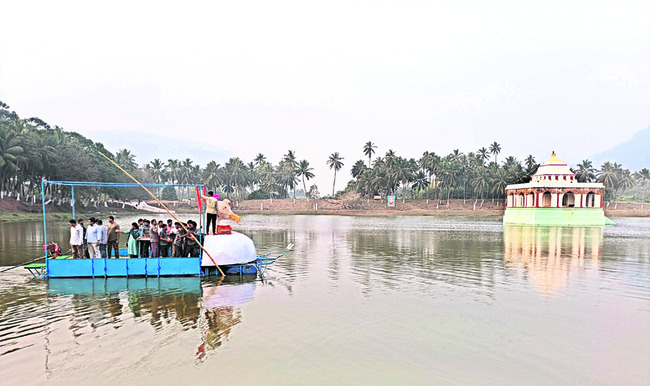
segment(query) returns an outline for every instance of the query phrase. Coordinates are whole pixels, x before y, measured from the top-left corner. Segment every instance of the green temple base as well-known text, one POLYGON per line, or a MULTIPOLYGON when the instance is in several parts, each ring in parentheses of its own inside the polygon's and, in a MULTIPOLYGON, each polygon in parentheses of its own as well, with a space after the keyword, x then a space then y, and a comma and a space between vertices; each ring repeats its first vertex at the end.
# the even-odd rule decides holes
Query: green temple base
POLYGON ((551 226, 597 226, 612 225, 615 223, 606 217, 602 208, 506 208, 503 220, 504 224, 548 225, 551 226))

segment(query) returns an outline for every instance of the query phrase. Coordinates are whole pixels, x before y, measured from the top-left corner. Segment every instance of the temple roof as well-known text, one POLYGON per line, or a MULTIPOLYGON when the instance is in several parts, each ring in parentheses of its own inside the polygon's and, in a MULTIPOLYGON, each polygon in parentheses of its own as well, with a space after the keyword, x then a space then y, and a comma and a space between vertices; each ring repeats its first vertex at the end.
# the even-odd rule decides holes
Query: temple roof
POLYGON ((531 181, 527 183, 508 185, 505 190, 532 188, 576 188, 599 189, 604 189, 603 183, 581 183, 576 180, 575 175, 566 163, 557 157, 554 151, 550 158, 538 168, 537 172, 532 177, 531 181))
POLYGON ((535 176, 552 175, 574 175, 574 174, 566 163, 557 157, 557 155, 553 152, 550 158, 546 162, 539 166, 535 176))

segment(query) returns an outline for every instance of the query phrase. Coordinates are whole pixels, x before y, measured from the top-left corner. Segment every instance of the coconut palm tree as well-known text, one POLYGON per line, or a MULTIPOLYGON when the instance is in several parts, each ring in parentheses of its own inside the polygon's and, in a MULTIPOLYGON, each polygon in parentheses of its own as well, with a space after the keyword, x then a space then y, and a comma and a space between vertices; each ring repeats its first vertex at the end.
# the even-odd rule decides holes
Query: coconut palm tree
POLYGON ((283 160, 284 161, 288 163, 292 168, 296 168, 298 166, 298 162, 296 158, 295 151, 289 150, 288 149, 288 153, 284 155, 283 160))
POLYGON ((116 154, 115 161, 119 166, 128 171, 134 171, 137 167, 135 160, 135 155, 130 152, 129 150, 125 149, 120 149, 116 154))
POLYGON ((220 165, 214 161, 210 161, 206 166, 202 174, 202 179, 203 183, 211 189, 213 189, 223 184, 223 181, 220 169, 220 165))
POLYGON ((22 139, 19 133, 15 130, 15 126, 5 121, 0 122, 0 191, 4 191, 6 182, 9 175, 16 172, 18 168, 19 159, 24 151, 23 147, 21 145, 22 139))
POLYGON ((583 160, 581 164, 578 165, 578 169, 576 173, 576 177, 579 182, 592 182, 596 177, 596 169, 592 165, 592 161, 587 160, 583 160))
POLYGON ((302 178, 304 192, 308 200, 305 179, 309 180, 315 176, 312 172, 313 170, 314 169, 309 166, 309 162, 306 160, 301 160, 299 163, 297 170, 297 176, 302 178))
POLYGON ((413 173, 414 165, 415 161, 412 162, 401 157, 398 157, 395 166, 391 171, 392 177, 395 181, 401 182, 402 186, 402 196, 403 202, 405 202, 405 198, 408 187, 408 183, 413 179, 413 173))
POLYGON ((482 200, 484 200, 485 196, 484 194, 489 190, 490 184, 490 178, 488 169, 483 166, 479 166, 478 168, 474 170, 474 173, 470 183, 475 193, 478 195, 480 194, 482 200))
POLYGON ((251 193, 255 191, 260 182, 259 172, 258 168, 254 162, 250 162, 247 164, 248 170, 247 169, 248 181, 248 185, 251 190, 251 193))
POLYGON ((483 164, 484 164, 487 159, 489 158, 488 154, 488 151, 484 146, 477 151, 477 155, 483 164))
POLYGON ((259 175, 261 188, 266 191, 269 195, 270 202, 272 205, 273 194, 275 193, 274 189, 276 180, 275 171, 272 165, 267 162, 261 163, 258 171, 259 175))
POLYGON ((650 180, 650 171, 646 168, 644 168, 639 171, 635 172, 634 176, 636 177, 637 182, 641 182, 642 188, 642 203, 641 208, 642 210, 645 202, 646 183, 650 180))
POLYGON ((412 187, 417 194, 428 187, 428 180, 426 175, 424 171, 422 170, 418 170, 413 177, 413 180, 412 187))
POLYGON ((631 173, 629 169, 624 169, 626 170, 622 170, 619 174, 619 181, 618 188, 622 195, 626 190, 633 188, 636 184, 636 180, 631 173))
POLYGON ((494 163, 498 164, 497 159, 497 155, 500 153, 501 149, 501 145, 499 144, 496 141, 491 144, 489 148, 489 152, 494 155, 495 159, 494 163))
POLYGON ((181 164, 179 160, 175 159, 168 159, 167 167, 168 171, 168 175, 170 179, 172 184, 173 184, 177 183, 180 179, 180 170, 181 164))
POLYGON ((158 184, 162 183, 163 178, 164 164, 160 159, 154 159, 154 160, 150 162, 151 176, 154 182, 158 184))
POLYGON ((258 153, 258 154, 254 159, 255 164, 258 166, 259 166, 263 163, 266 162, 266 158, 262 153, 258 153))
POLYGON ((612 164, 611 162, 607 161, 601 166, 601 170, 598 174, 597 181, 604 184, 607 192, 608 190, 612 196, 613 194, 613 200, 616 201, 616 194, 617 186, 619 178, 618 173, 618 164, 616 163, 612 164))
POLYGON ((232 187, 234 189, 230 192, 228 192, 224 189, 227 193, 231 193, 236 191, 236 196, 241 196, 243 190, 245 190, 245 186, 248 184, 247 179, 247 167, 241 159, 237 157, 235 157, 228 160, 228 161, 224 166, 224 183, 228 186, 232 187))
POLYGON ((524 161, 526 167, 527 173, 528 171, 530 175, 533 170, 534 169, 536 169, 537 165, 536 161, 533 155, 529 154, 527 158, 524 161))
POLYGON ((498 168, 495 173, 493 182, 492 191, 493 194, 498 197, 501 197, 505 195, 505 189, 508 184, 508 175, 505 169, 501 168, 498 168))
POLYGON ((351 170, 351 173, 352 177, 358 180, 363 174, 368 169, 365 164, 362 160, 358 160, 353 166, 351 170))
POLYGON ((186 160, 182 161, 181 165, 180 176, 180 181, 185 184, 190 184, 194 182, 194 177, 193 173, 194 169, 193 161, 189 158, 186 158, 186 160))
POLYGON ((334 179, 333 184, 332 197, 334 197, 335 193, 336 174, 338 170, 340 170, 344 165, 345 164, 341 161, 345 158, 340 156, 338 152, 333 152, 329 157, 327 163, 330 169, 334 169, 334 179))
POLYGON ((441 160, 439 167, 438 172, 440 176, 442 187, 447 189, 447 205, 449 204, 450 198, 450 194, 451 188, 457 184, 458 172, 456 168, 455 169, 456 163, 452 162, 449 156, 441 160))
POLYGON ((372 167, 371 166, 371 158, 374 153, 377 146, 370 141, 368 141, 364 146, 363 151, 364 155, 366 155, 369 159, 368 168, 372 167))

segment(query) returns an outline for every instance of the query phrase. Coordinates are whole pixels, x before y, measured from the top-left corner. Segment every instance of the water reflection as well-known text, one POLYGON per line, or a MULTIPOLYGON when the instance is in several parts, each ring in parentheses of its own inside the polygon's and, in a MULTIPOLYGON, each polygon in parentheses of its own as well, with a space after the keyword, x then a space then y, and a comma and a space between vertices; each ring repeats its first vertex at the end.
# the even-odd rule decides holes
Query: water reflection
POLYGON ((241 322, 241 310, 237 307, 253 299, 255 290, 257 283, 252 281, 217 285, 219 284, 207 282, 202 286, 202 293, 204 309, 204 319, 202 343, 198 348, 196 354, 197 361, 200 362, 205 359, 207 351, 216 349, 222 345, 228 338, 233 328, 241 322))
POLYGON ((422 287, 423 292, 436 289, 425 284, 442 283, 446 285, 475 288, 477 293, 492 297, 496 272, 501 266, 501 261, 495 257, 495 253, 499 253, 502 247, 500 233, 494 232, 478 234, 473 230, 423 229, 415 232, 411 229, 388 229, 368 231, 361 228, 348 233, 346 243, 350 249, 350 256, 354 279, 362 285, 364 294, 368 294, 374 287, 399 288, 409 284, 422 287))
POLYGON ((199 346, 195 356, 199 362, 203 361, 209 352, 218 348, 226 342, 234 327, 242 321, 241 305, 252 300, 258 281, 228 281, 185 277, 181 278, 166 278, 54 279, 43 281, 30 281, 7 288, 6 284, 0 294, 0 332, 0 358, 10 353, 13 360, 19 360, 23 356, 33 356, 38 347, 43 347, 45 354, 43 361, 47 373, 60 371, 66 367, 64 358, 52 358, 52 353, 73 352, 81 347, 88 347, 89 341, 95 341, 97 346, 115 346, 118 351, 120 343, 134 340, 149 346, 159 339, 165 340, 178 334, 186 332, 193 336, 199 346), (148 330, 136 327, 144 323, 151 326, 148 330), (54 340, 50 337, 54 331, 58 331, 54 340), (111 334, 116 336, 104 340, 111 334))
POLYGON ((592 267, 596 273, 599 265, 603 233, 603 229, 598 227, 587 228, 573 227, 569 228, 555 227, 504 226, 504 259, 506 268, 514 267, 524 270, 531 282, 538 290, 548 294, 552 294, 567 286, 568 278, 574 271, 592 267))

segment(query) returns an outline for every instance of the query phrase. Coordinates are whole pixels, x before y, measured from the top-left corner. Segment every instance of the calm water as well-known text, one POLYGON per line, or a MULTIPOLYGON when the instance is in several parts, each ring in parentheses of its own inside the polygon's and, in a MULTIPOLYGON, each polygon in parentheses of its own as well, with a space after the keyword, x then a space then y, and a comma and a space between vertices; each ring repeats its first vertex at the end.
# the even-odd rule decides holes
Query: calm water
MULTIPOLYGON (((504 227, 498 219, 438 218, 431 217, 369 218, 322 216, 247 216, 238 228, 253 238, 260 253, 279 252, 291 241, 296 249, 271 267, 264 280, 225 282, 195 278, 128 279, 32 279, 22 268, 0 274, 0 378, 3 384, 92 382, 101 384, 194 382, 199 384, 230 382, 249 384, 404 384, 458 383, 505 384, 649 384, 650 376, 650 219, 616 219, 618 225, 605 228, 552 228, 504 227)), ((0 224, 0 265, 8 266, 39 256, 42 224, 36 223, 0 224)), ((65 244, 67 227, 48 224, 54 238, 65 244)))

